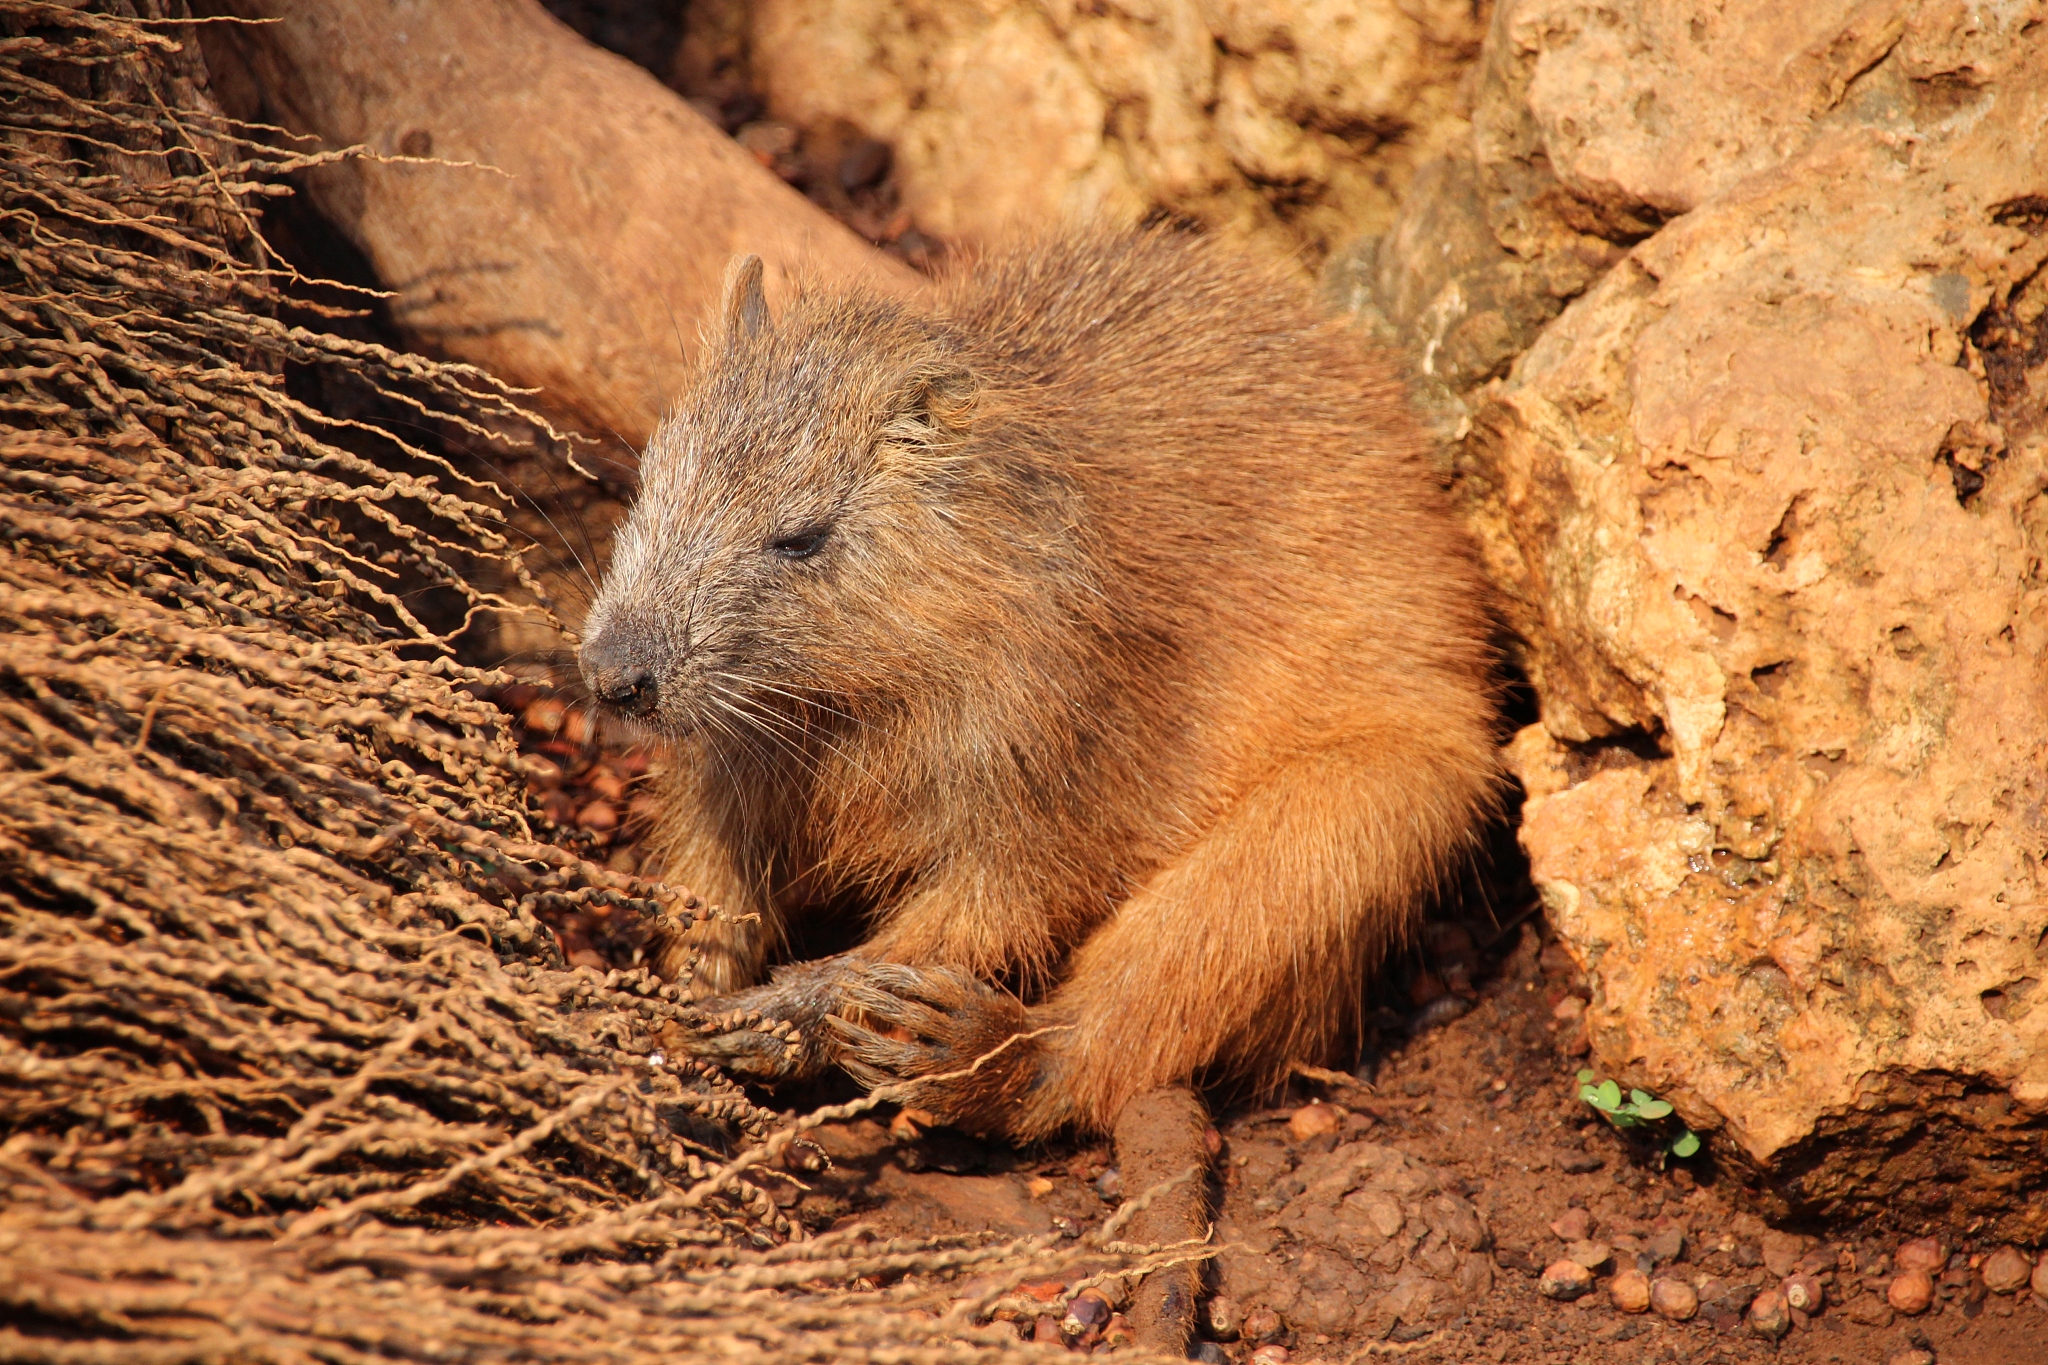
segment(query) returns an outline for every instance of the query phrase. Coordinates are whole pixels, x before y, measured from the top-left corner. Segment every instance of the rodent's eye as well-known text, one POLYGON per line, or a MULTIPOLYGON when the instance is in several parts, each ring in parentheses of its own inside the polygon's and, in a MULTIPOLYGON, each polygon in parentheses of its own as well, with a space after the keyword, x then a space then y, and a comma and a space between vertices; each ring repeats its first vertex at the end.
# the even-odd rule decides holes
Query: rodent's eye
POLYGON ((815 525, 789 535, 778 537, 770 541, 767 547, 769 552, 787 560, 803 560, 811 557, 821 548, 831 530, 829 526, 815 525))

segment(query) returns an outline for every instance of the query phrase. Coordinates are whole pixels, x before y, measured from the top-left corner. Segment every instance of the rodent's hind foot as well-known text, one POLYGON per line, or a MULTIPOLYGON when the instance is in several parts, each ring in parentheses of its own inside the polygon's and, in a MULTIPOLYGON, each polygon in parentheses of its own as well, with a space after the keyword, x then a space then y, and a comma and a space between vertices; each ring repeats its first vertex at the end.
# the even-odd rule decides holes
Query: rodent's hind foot
POLYGON ((1026 1097, 1039 1085, 1046 1053, 1033 1033, 1033 1020, 1023 1003, 959 970, 944 967, 918 968, 892 963, 868 963, 842 987, 841 1007, 824 1021, 838 1039, 837 1062, 866 1087, 907 1084, 904 1102, 932 1113, 936 1120, 969 1130, 1006 1136, 1014 1132, 1026 1097))

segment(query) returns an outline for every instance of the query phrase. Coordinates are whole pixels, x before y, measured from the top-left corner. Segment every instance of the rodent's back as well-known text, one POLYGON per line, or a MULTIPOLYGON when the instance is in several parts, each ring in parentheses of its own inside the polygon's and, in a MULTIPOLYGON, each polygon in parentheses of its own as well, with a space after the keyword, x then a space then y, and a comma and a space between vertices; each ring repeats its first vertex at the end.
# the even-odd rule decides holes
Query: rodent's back
POLYGON ((1180 643, 1175 662, 1200 676, 1179 690, 1186 702, 1227 712, 1232 726, 1274 736, 1259 718, 1282 711, 1293 742, 1316 743, 1319 731, 1421 721, 1484 730, 1490 722, 1488 621, 1474 555, 1427 468, 1429 447, 1392 360, 1316 309, 1301 287, 1202 240, 1160 233, 1084 235, 1015 247, 975 262, 943 291, 941 309, 998 389, 1056 433, 1057 461, 1079 495, 1078 537, 1126 632, 1164 632, 1180 643), (1262 689, 1289 686, 1283 700, 1262 689))

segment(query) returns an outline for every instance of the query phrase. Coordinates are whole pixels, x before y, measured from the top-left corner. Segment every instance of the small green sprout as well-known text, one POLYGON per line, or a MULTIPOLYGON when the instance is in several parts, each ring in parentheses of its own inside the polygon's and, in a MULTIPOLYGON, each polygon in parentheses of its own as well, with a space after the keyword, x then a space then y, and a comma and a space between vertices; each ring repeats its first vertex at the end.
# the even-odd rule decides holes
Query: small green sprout
MULTIPOLYGON (((1673 1112, 1673 1105, 1639 1089, 1631 1089, 1625 1102, 1619 1085, 1611 1079, 1595 1083, 1595 1072, 1581 1069, 1577 1074, 1580 1098, 1599 1112, 1615 1127, 1623 1129, 1652 1123, 1669 1117, 1673 1112)), ((1700 1150, 1701 1142, 1697 1134, 1685 1127, 1666 1147, 1670 1154, 1680 1158, 1692 1157, 1700 1150)))

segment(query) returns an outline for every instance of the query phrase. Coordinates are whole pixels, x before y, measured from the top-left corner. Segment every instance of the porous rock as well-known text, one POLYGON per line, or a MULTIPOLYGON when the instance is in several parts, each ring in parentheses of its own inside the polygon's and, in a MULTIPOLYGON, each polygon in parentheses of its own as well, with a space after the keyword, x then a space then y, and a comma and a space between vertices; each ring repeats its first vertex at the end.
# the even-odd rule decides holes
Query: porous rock
POLYGON ((1318 258, 1335 242, 1390 221, 1411 170, 1465 130, 1456 87, 1480 46, 1484 10, 1463 0, 1156 0, 1108 5, 1010 0, 713 0, 690 5, 675 79, 692 91, 739 79, 758 89, 772 116, 802 127, 847 123, 892 146, 904 207, 921 226, 947 239, 986 239, 1013 225, 1085 216, 1132 222, 1158 209, 1266 240, 1280 255, 1318 258))
POLYGON ((2048 843, 2041 809, 2048 785, 2048 185, 2048 31, 2027 8, 1852 3, 1716 6, 1680 1, 1502 0, 1482 54, 1470 149, 1421 177, 1444 190, 1332 267, 1331 285, 1379 329, 1412 347, 1443 430, 1462 437, 1454 471, 1541 709, 1508 750, 1528 796, 1521 833, 1545 907, 1593 988, 1586 1019, 1597 1067, 1670 1100, 1729 1157, 1762 1169, 1770 1196, 1809 1216, 1878 1214, 1899 1206, 1981 1217, 2016 1242, 2048 1234, 2048 843))

